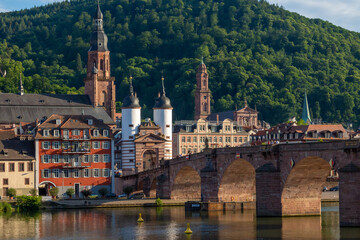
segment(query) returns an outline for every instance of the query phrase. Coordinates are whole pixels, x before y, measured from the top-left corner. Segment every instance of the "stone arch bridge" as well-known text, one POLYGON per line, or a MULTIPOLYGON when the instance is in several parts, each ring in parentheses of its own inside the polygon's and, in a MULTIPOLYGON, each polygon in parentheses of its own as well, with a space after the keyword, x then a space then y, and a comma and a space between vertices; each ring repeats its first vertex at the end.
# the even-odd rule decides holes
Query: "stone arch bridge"
POLYGON ((324 142, 291 144, 267 145, 246 147, 207 149, 204 152, 162 162, 160 167, 118 179, 118 187, 131 185, 138 190, 143 190, 147 196, 169 199, 200 200, 206 202, 245 202, 256 201, 256 211, 258 216, 321 215, 321 194, 330 170, 337 170, 339 174, 340 226, 360 226, 360 142, 356 140, 346 140, 348 141, 324 142))

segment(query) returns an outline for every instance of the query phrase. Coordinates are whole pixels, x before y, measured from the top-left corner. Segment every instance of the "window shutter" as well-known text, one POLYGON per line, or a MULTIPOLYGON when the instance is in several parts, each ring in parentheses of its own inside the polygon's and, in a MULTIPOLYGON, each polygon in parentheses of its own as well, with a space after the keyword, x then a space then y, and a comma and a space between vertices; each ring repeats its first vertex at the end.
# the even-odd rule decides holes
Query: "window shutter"
POLYGON ((43 164, 44 160, 44 155, 42 155, 41 157, 41 161, 43 164))
POLYGON ((44 142, 41 142, 41 146, 43 150, 44 148, 44 142))
POLYGON ((104 177, 105 175, 105 169, 102 169, 101 172, 101 177, 104 177))
POLYGON ((97 155, 99 156, 99 162, 103 162, 104 160, 103 155, 101 154, 97 155))
POLYGON ((41 176, 39 177, 44 178, 44 170, 41 170, 41 176))
POLYGON ((92 177, 93 176, 92 171, 92 169, 88 169, 89 177, 92 177))
POLYGON ((50 172, 49 176, 50 174, 50 178, 54 178, 55 174, 54 175, 54 170, 49 170, 50 172))

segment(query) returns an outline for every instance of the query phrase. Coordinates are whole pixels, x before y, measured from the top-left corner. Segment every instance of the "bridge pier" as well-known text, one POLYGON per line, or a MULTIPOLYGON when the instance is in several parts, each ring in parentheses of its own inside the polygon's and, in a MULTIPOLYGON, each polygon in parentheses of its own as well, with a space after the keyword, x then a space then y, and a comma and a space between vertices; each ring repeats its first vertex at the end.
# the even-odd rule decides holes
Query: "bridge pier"
POLYGON ((281 193, 281 180, 280 171, 275 168, 273 164, 269 163, 264 165, 256 170, 256 208, 257 216, 282 216, 281 193))
POLYGON ((168 176, 164 174, 158 176, 156 182, 156 198, 166 199, 170 199, 171 195, 170 180, 168 176))
POLYGON ((339 170, 339 206, 340 222, 340 226, 345 227, 345 226, 354 227, 360 227, 360 190, 360 168, 352 163, 339 170))
POLYGON ((219 202, 218 195, 218 185, 219 185, 218 181, 217 170, 213 169, 206 168, 202 170, 201 171, 200 175, 201 179, 201 201, 206 202, 210 201, 211 202, 219 202))

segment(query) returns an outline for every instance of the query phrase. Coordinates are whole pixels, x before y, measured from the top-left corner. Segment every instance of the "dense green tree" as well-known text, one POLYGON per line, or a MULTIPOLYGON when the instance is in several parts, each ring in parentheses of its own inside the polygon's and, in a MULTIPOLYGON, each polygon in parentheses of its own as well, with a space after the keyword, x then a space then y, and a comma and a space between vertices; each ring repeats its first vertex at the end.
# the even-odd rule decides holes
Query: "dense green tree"
MULTIPOLYGON (((304 92, 308 92, 309 104, 314 117, 329 122, 360 122, 360 33, 348 31, 318 19, 308 19, 262 0, 174 0, 108 1, 102 0, 100 4, 104 15, 105 30, 108 36, 111 55, 112 75, 116 76, 117 94, 117 111, 121 108, 121 102, 128 92, 130 74, 134 77, 134 88, 139 96, 145 117, 151 117, 151 108, 161 87, 161 74, 164 73, 166 90, 172 101, 175 119, 193 119, 195 79, 196 70, 202 56, 208 68, 213 111, 224 111, 242 107, 246 96, 250 107, 256 107, 262 118, 271 123, 282 122, 293 116, 300 117, 304 92)), ((70 0, 30 9, 0 14, 0 69, 8 71, 5 78, 0 75, 0 92, 17 92, 20 73, 22 73, 26 92, 46 93, 79 94, 84 93, 83 82, 87 53, 96 1, 70 0)))

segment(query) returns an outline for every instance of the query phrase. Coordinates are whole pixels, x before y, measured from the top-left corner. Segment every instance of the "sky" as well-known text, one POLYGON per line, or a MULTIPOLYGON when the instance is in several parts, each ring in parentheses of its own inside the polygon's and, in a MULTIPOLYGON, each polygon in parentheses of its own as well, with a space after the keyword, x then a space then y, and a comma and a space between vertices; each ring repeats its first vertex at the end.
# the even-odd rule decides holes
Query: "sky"
MULTIPOLYGON (((311 18, 319 18, 330 22, 338 26, 340 26, 349 30, 360 32, 360 0, 266 0, 269 2, 282 6, 289 11, 296 12, 304 16, 311 18)), ((34 7, 63 0, 0 0, 0 12, 11 11, 34 7)))

